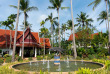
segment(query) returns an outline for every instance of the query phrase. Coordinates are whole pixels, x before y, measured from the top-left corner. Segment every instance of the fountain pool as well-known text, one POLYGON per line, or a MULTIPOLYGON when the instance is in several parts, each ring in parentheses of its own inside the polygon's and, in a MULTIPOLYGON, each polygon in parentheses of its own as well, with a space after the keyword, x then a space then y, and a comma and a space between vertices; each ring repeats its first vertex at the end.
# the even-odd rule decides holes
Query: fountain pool
POLYGON ((18 70, 33 71, 40 72, 41 69, 43 72, 49 71, 47 72, 68 72, 77 71, 78 69, 79 68, 84 67, 92 69, 95 69, 103 67, 103 65, 98 63, 90 62, 84 62, 84 60, 82 64, 82 61, 69 61, 69 64, 66 63, 68 62, 62 61, 61 60, 60 65, 54 65, 54 61, 44 61, 47 63, 43 64, 43 61, 37 61, 38 65, 36 65, 36 62, 31 62, 31 66, 30 63, 25 63, 17 64, 12 66, 13 68, 18 70))

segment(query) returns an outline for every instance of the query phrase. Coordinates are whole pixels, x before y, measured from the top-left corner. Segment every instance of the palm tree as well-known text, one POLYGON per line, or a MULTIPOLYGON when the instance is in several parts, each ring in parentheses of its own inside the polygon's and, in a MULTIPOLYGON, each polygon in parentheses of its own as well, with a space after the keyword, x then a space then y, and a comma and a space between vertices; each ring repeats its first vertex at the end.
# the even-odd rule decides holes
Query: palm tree
POLYGON ((67 23, 67 27, 70 31, 71 29, 71 35, 72 33, 72 28, 73 30, 72 24, 72 20, 68 20, 67 23))
POLYGON ((53 30, 55 27, 55 25, 57 25, 56 19, 58 19, 58 17, 54 17, 53 19, 53 14, 52 13, 48 16, 49 17, 44 20, 46 21, 50 21, 51 25, 51 36, 52 40, 51 38, 52 42, 52 49, 53 47, 53 30))
MULTIPOLYGON (((109 50, 108 51, 110 55, 110 34, 109 25, 109 21, 108 16, 109 18, 108 9, 108 3, 110 3, 110 1, 108 0, 103 0, 106 2, 106 6, 107 16, 108 26, 109 38, 109 43, 108 41, 109 46, 109 50)), ((94 5, 93 8, 93 10, 100 4, 102 0, 94 0, 93 2, 88 5, 88 6, 93 5, 94 5)), ((110 10, 110 6, 109 4, 109 8, 110 10)))
POLYGON ((61 43, 60 42, 61 42, 60 35, 60 29, 59 16, 59 11, 60 7, 62 9, 67 9, 69 7, 61 7, 61 3, 62 4, 64 0, 49 0, 52 5, 53 6, 48 6, 48 9, 56 9, 58 14, 58 19, 59 29, 59 47, 61 47, 61 43))
POLYGON ((97 21, 101 20, 101 23, 100 21, 99 25, 103 23, 105 20, 106 28, 107 31, 107 12, 106 11, 102 11, 99 15, 99 18, 98 16, 97 21))
MULTIPOLYGON (((32 24, 30 24, 27 20, 25 23, 25 28, 29 28, 28 27, 31 29, 32 28, 32 24)), ((23 25, 20 25, 21 29, 24 30, 24 23, 23 21, 23 25)))
MULTIPOLYGON (((38 8, 33 6, 31 7, 29 7, 29 0, 20 0, 20 10, 23 11, 24 15, 24 27, 23 34, 23 38, 22 51, 22 58, 23 60, 24 48, 24 34, 26 21, 28 16, 27 12, 34 10, 38 10, 38 8)), ((9 6, 16 8, 17 8, 17 6, 11 5, 9 6)))
POLYGON ((15 60, 15 54, 16 46, 16 42, 17 32, 19 19, 19 12, 20 0, 18 0, 18 4, 17 17, 16 24, 15 33, 14 40, 13 51, 12 58, 12 62, 16 61, 15 60))
MULTIPOLYGON (((54 34, 56 44, 58 44, 58 38, 59 28, 57 27, 54 32, 55 32, 55 36, 54 34)), ((58 45, 55 45, 56 48, 58 45)))
POLYGON ((45 36, 48 32, 49 33, 48 29, 44 27, 40 29, 41 31, 41 36, 43 36, 44 38, 43 38, 44 50, 44 56, 45 56, 45 36))
POLYGON ((74 28, 73 15, 73 11, 72 4, 72 0, 71 1, 71 12, 72 20, 73 32, 73 41, 74 49, 73 47, 74 54, 75 60, 77 56, 76 48, 75 39, 75 32, 74 28))
POLYGON ((65 39, 65 32, 67 29, 67 24, 62 24, 62 30, 64 34, 64 41, 65 39))
POLYGON ((11 48, 12 36, 11 32, 12 32, 13 29, 14 31, 14 26, 13 21, 14 23, 17 16, 17 14, 11 14, 8 18, 8 20, 12 21, 11 26, 9 26, 10 32, 10 50, 11 48))
POLYGON ((78 15, 78 19, 77 17, 76 19, 78 23, 77 25, 79 25, 81 27, 86 27, 90 26, 91 28, 92 24, 91 26, 91 22, 93 22, 92 18, 87 18, 90 16, 85 14, 87 13, 80 12, 82 13, 80 15, 76 14, 78 15))
POLYGON ((10 30, 10 49, 11 47, 12 38, 11 35, 11 31, 14 27, 13 22, 15 22, 16 14, 11 14, 6 21, 1 21, 0 24, 1 22, 1 26, 5 26, 5 32, 6 44, 6 49, 7 47, 7 40, 6 29, 9 28, 10 30))
POLYGON ((43 37, 44 50, 44 57, 45 55, 45 34, 49 33, 48 29, 44 27, 44 26, 45 22, 43 19, 40 23, 40 26, 43 26, 43 28, 39 29, 41 30, 40 36, 43 37))

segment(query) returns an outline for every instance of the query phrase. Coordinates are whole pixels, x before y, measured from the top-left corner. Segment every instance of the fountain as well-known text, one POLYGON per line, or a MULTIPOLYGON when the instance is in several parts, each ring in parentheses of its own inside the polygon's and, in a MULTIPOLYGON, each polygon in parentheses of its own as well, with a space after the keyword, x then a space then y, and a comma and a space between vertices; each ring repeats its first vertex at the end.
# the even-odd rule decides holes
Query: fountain
POLYGON ((19 70, 20 70, 35 71, 40 72, 41 69, 43 72, 49 71, 50 72, 60 72, 60 71, 64 72, 68 72, 75 71, 82 67, 84 67, 92 69, 97 69, 103 67, 103 65, 98 63, 98 64, 93 62, 78 61, 71 61, 70 63, 68 58, 66 61, 67 62, 61 61, 60 60, 60 64, 56 65, 54 65, 54 61, 48 61, 50 60, 46 61, 45 60, 45 65, 43 65, 43 61, 32 62, 26 63, 17 64, 11 67, 19 70), (34 64, 35 62, 36 66, 32 64, 34 64), (83 62, 83 64, 81 63, 83 62))
POLYGON ((80 64, 83 64, 84 60, 83 62, 83 58, 81 61, 82 63, 80 64))
POLYGON ((45 60, 43 58, 43 64, 45 64, 45 60))
POLYGON ((75 60, 75 64, 77 67, 77 62, 75 60))
POLYGON ((67 64, 69 62, 69 58, 67 56, 67 64))
POLYGON ((35 65, 38 65, 38 63, 37 61, 35 65))
POLYGON ((67 68, 69 68, 69 58, 67 56, 67 68))
POLYGON ((61 64, 59 64, 59 66, 57 70, 57 71, 61 71, 61 64))
POLYGON ((47 63, 47 68, 50 68, 49 61, 49 59, 47 63))
POLYGON ((32 65, 32 62, 30 60, 30 65, 32 65))

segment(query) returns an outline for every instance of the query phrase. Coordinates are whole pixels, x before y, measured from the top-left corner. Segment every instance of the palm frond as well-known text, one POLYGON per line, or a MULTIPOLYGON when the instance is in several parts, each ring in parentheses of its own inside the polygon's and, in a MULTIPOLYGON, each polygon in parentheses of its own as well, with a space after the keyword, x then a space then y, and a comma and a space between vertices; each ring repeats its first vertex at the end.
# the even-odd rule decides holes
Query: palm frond
POLYGON ((64 0, 60 0, 60 3, 64 2, 64 0))
POLYGON ((93 10, 97 7, 102 0, 96 0, 94 1, 87 6, 89 6, 93 5, 93 10))
POLYGON ((93 2, 88 5, 89 6, 93 5, 95 2, 94 0, 93 2))
POLYGON ((30 6, 27 10, 26 8, 27 13, 29 11, 35 10, 38 10, 38 8, 33 6, 31 8, 30 6))
POLYGON ((59 19, 58 18, 58 17, 54 17, 53 20, 59 19))
POLYGON ((62 11, 64 9, 69 9, 69 7, 61 7, 62 11))
POLYGON ((48 21, 49 19, 50 18, 46 18, 45 21, 48 21))
POLYGON ((17 6, 11 5, 9 6, 17 9, 17 6))
POLYGON ((48 9, 55 9, 55 7, 48 6, 47 10, 48 9))
POLYGON ((44 26, 45 22, 44 19, 41 23, 40 21, 40 26, 44 26))
POLYGON ((99 25, 103 23, 104 21, 103 19, 99 24, 99 25))
POLYGON ((59 25, 57 21, 53 21, 56 26, 58 26, 59 25))

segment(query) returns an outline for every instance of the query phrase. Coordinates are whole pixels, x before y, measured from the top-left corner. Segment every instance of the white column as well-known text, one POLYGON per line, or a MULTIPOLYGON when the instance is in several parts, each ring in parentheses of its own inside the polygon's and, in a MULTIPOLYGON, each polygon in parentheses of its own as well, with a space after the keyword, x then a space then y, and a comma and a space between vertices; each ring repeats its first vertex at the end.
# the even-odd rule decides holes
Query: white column
POLYGON ((50 50, 49 53, 50 55, 50 50))
POLYGON ((79 41, 79 48, 81 46, 79 41))
POLYGON ((35 48, 35 58, 37 54, 37 48, 35 48))
POLYGON ((20 47, 19 56, 21 56, 21 49, 20 47))

